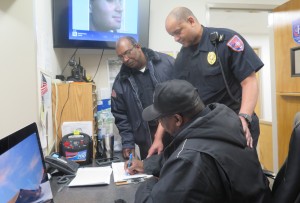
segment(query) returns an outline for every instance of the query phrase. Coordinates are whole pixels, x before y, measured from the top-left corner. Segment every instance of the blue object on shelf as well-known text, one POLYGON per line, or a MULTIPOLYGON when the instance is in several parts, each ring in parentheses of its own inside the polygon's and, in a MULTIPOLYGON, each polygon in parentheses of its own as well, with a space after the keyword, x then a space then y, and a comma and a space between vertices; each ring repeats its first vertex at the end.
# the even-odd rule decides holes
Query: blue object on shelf
POLYGON ((98 111, 100 111, 106 109, 111 108, 111 99, 103 99, 100 101, 98 101, 97 110, 98 111))

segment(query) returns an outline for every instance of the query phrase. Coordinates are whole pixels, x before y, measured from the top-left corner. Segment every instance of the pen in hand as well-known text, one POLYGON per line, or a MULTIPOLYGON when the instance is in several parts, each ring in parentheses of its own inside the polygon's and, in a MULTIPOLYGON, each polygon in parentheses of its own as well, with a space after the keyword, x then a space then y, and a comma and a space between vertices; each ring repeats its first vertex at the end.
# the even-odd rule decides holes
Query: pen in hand
POLYGON ((132 153, 130 153, 128 162, 127 163, 127 168, 126 175, 130 175, 129 171, 128 173, 128 168, 130 168, 132 164, 132 153))
POLYGON ((128 168, 131 167, 132 163, 132 157, 133 159, 132 153, 130 153, 129 158, 127 165, 128 168))

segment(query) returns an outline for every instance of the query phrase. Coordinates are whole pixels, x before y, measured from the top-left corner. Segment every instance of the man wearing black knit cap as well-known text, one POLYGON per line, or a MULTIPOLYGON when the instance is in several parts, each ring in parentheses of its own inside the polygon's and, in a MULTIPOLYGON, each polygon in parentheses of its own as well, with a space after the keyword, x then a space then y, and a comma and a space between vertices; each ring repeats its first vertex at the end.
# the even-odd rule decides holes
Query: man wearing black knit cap
POLYGON ((127 162, 124 166, 129 174, 142 173, 152 174, 157 177, 151 178, 141 184, 136 193, 136 197, 135 202, 172 202, 235 203, 239 202, 264 203, 269 202, 270 194, 268 182, 261 169, 255 150, 247 147, 246 140, 243 134, 243 130, 241 122, 238 116, 230 109, 222 104, 213 103, 205 107, 199 96, 197 89, 192 86, 189 82, 182 80, 171 80, 157 85, 154 92, 154 103, 143 111, 143 119, 147 121, 149 120, 158 119, 166 131, 172 135, 174 140, 165 150, 161 155, 152 156, 142 162, 138 160, 133 160, 131 167, 127 168, 127 162))

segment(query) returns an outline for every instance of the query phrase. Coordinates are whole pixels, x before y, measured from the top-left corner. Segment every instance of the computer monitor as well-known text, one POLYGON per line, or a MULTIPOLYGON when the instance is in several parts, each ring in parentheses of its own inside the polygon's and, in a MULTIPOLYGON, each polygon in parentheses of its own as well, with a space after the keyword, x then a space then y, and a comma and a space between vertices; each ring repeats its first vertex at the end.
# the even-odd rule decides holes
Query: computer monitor
POLYGON ((150 2, 150 0, 129 0, 117 1, 83 0, 52 0, 53 46, 55 48, 69 48, 108 49, 115 49, 116 41, 121 37, 126 36, 130 36, 134 38, 144 47, 148 47, 149 37, 150 2), (109 27, 109 30, 105 29, 109 27))
POLYGON ((37 127, 35 122, 24 128, 0 140, 0 194, 1 202, 31 203, 36 202, 52 202, 53 198, 51 189, 46 170, 44 159, 37 127))

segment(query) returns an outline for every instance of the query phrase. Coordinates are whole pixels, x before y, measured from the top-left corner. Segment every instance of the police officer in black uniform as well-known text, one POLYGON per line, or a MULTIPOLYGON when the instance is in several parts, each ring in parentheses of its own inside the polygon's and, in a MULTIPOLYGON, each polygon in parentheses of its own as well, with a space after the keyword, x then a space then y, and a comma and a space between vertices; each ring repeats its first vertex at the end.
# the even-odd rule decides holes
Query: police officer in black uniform
MULTIPOLYGON (((216 102, 221 103, 226 105, 239 114, 243 127, 247 141, 248 146, 256 148, 260 131, 259 128, 259 121, 254 111, 258 96, 258 84, 255 73, 262 68, 264 64, 262 62, 243 37, 236 32, 228 29, 205 27, 201 25, 193 14, 188 8, 183 7, 179 7, 172 10, 166 20, 166 29, 169 34, 174 37, 175 41, 183 45, 176 59, 175 64, 174 78, 187 80, 194 85, 198 89, 200 96, 205 104, 216 102)), ((158 147, 152 146, 150 151, 155 152, 158 147)))

